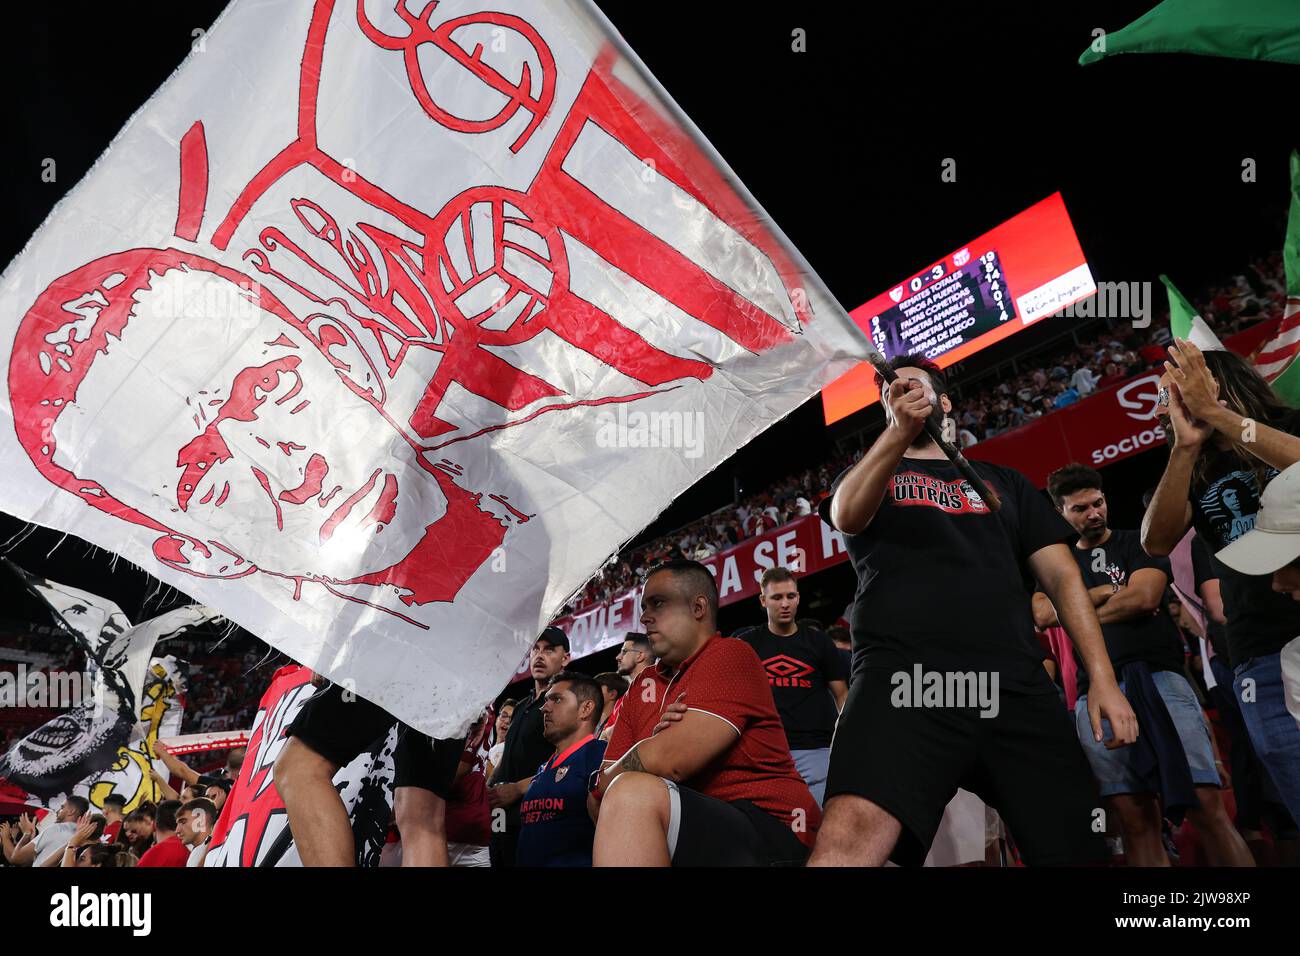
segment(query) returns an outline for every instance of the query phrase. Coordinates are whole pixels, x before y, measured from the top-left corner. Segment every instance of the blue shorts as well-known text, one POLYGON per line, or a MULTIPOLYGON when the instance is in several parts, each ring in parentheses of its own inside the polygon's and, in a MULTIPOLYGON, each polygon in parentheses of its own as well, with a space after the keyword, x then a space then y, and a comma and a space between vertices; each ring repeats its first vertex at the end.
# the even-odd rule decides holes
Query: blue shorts
MULTIPOLYGON (((1220 786, 1220 777, 1217 771, 1212 747, 1200 704, 1192 687, 1182 674, 1171 671, 1152 671, 1151 676, 1176 728, 1190 767, 1192 780, 1196 786, 1220 786)), ((1107 750, 1104 743, 1111 735, 1110 722, 1103 718, 1103 742, 1096 742, 1087 711, 1087 694, 1076 700, 1075 719, 1078 736, 1099 785, 1099 792, 1102 797, 1128 793, 1151 792, 1151 785, 1140 778, 1132 769, 1133 750, 1130 746, 1107 750)), ((1120 689, 1125 690, 1121 680, 1120 689)))
POLYGON ((830 747, 820 749, 796 750, 791 751, 797 770, 804 780, 818 805, 824 805, 824 792, 830 757, 830 747))
POLYGON ((1255 751, 1276 787, 1293 818, 1300 822, 1300 728, 1287 707, 1287 692, 1280 653, 1251 658, 1236 667, 1234 671, 1234 690, 1255 751), (1246 695, 1246 681, 1250 681, 1250 696, 1246 695))

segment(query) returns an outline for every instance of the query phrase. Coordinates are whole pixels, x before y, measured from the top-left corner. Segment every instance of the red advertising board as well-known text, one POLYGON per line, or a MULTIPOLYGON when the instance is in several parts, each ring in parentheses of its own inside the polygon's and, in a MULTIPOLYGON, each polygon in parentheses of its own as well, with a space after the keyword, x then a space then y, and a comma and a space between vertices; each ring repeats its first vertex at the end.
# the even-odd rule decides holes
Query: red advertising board
MULTIPOLYGON (((712 572, 718 584, 720 605, 725 606, 759 594, 758 582, 764 570, 776 566, 785 566, 799 573, 813 573, 847 560, 842 537, 814 514, 800 518, 781 527, 745 541, 715 556, 702 561, 712 572)), ((572 658, 584 657, 621 642, 626 632, 640 630, 639 589, 634 589, 578 614, 557 619, 554 623, 565 631, 570 640, 572 658)), ((516 679, 527 675, 526 660, 516 674, 516 679)))
MULTIPOLYGON (((1048 474, 1072 461, 1100 468, 1167 442, 1158 422, 1158 387, 1161 371, 1153 369, 1013 430, 974 445, 964 452, 969 459, 989 461, 1017 468, 1039 487, 1045 487, 1048 474)), ((1239 354, 1249 355, 1267 339, 1278 324, 1276 320, 1256 325, 1226 340, 1225 345, 1239 354)))

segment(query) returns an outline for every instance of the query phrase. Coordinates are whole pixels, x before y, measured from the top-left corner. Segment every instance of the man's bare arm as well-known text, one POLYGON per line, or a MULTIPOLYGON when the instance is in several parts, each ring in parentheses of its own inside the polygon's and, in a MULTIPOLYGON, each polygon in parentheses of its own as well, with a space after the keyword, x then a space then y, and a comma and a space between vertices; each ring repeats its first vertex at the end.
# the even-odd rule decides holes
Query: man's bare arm
POLYGON ((1219 625, 1226 625, 1227 621, 1222 598, 1219 579, 1215 578, 1203 582, 1198 590, 1209 617, 1219 625))
POLYGON ((1107 653, 1096 612, 1083 585, 1079 570, 1065 544, 1054 544, 1040 549, 1028 558, 1031 569, 1056 609, 1061 622, 1078 651, 1089 677, 1088 712, 1095 739, 1103 740, 1102 718, 1110 720, 1113 737, 1105 744, 1110 749, 1132 743, 1137 737, 1137 721, 1130 705, 1120 690, 1107 653))
POLYGON ((155 747, 156 752, 171 774, 192 786, 198 783, 200 774, 195 770, 175 756, 171 754, 161 742, 156 742, 155 747))
POLYGON ((159 788, 164 799, 171 800, 179 799, 179 795, 177 791, 170 786, 169 781, 160 774, 150 764, 150 770, 151 776, 159 788))
POLYGON ((832 695, 835 700, 837 711, 842 712, 847 697, 848 689, 848 685, 846 681, 829 681, 828 686, 832 695))
POLYGON ((1161 604, 1169 578, 1162 572, 1154 568, 1144 568, 1132 573, 1126 586, 1120 588, 1097 612, 1100 623, 1104 625, 1150 616, 1161 604))
POLYGON ((12 865, 17 866, 31 866, 35 860, 35 841, 34 836, 30 837, 25 837, 17 846, 14 851, 11 861, 12 865))
POLYGON ((623 772, 645 772, 678 782, 688 780, 712 763, 740 739, 737 729, 724 719, 701 711, 687 711, 681 719, 653 736, 640 741, 621 758, 601 772, 599 788, 603 794, 623 772))
POLYGON ((918 435, 933 407, 925 397, 923 387, 914 380, 907 382, 900 380, 891 384, 887 398, 894 412, 891 421, 859 462, 844 475, 832 499, 830 513, 832 526, 846 534, 858 534, 867 527, 880 507, 892 476, 914 438, 918 435))
POLYGON ((1049 598, 1041 590, 1032 594, 1031 605, 1035 626, 1040 629, 1059 626, 1059 622, 1056 611, 1049 598))
POLYGON ((1154 556, 1167 556, 1173 551, 1191 524, 1192 510, 1189 498, 1192 471, 1196 458, 1196 453, 1182 450, 1177 446, 1170 451, 1170 459, 1142 520, 1141 531, 1141 543, 1147 553, 1154 556))
POLYGON ((1263 423, 1247 419, 1230 409, 1220 406, 1218 410, 1210 413, 1208 423, 1247 452, 1280 471, 1300 461, 1300 437, 1294 436, 1263 423))

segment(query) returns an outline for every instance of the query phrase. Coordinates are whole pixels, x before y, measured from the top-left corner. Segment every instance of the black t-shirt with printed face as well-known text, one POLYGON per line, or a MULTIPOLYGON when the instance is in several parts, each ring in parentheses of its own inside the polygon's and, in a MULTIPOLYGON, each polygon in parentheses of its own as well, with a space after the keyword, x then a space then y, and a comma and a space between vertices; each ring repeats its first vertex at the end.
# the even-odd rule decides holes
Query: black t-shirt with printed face
MULTIPOLYGON (((1184 659, 1183 645, 1177 629, 1164 606, 1162 589, 1160 605, 1154 614, 1146 614, 1119 622, 1102 624, 1102 631, 1109 658, 1118 680, 1120 667, 1136 661, 1144 661, 1154 670, 1182 671, 1184 659)), ((1155 569, 1165 575, 1166 585, 1173 578, 1169 559, 1149 556, 1143 549, 1137 531, 1112 530, 1105 543, 1089 549, 1071 548, 1086 587, 1117 584, 1127 586, 1133 574, 1142 569, 1155 569)), ((1087 694, 1088 677, 1076 650, 1079 695, 1087 694)))
MULTIPOLYGON (((1013 469, 985 462, 971 463, 1002 500, 1002 510, 993 514, 953 464, 945 459, 902 458, 873 520, 862 533, 845 536, 846 547, 859 579, 851 616, 855 674, 868 667, 908 671, 917 663, 927 670, 997 672, 1000 690, 1034 693, 1056 693, 1042 663, 1044 654, 1034 635, 1031 602, 1034 585, 1027 559, 1042 548, 1076 539, 1072 529, 1023 475, 1013 469)), ((820 514, 829 522, 830 497, 821 503, 820 514)), ((832 491, 837 490, 847 471, 836 479, 832 491)))
POLYGON ((762 662, 791 750, 805 750, 830 747, 838 714, 834 698, 827 685, 831 681, 849 681, 848 667, 829 635, 819 629, 799 624, 794 635, 778 636, 765 625, 740 631, 733 636, 750 644, 762 662))
MULTIPOLYGON (((1193 538, 1191 551, 1197 599, 1205 604, 1200 592, 1202 587, 1206 582, 1218 579, 1219 574, 1212 555, 1199 533, 1193 538)), ((1225 626, 1212 619, 1207 606, 1204 616, 1206 636, 1216 655, 1224 657, 1225 661, 1229 659, 1225 626)))
MULTIPOLYGON (((1212 559, 1219 581, 1226 619, 1227 650, 1234 668, 1250 658, 1278 653, 1285 644, 1300 635, 1300 603, 1271 589, 1271 575, 1244 575, 1225 565, 1215 555, 1212 559)), ((1262 488, 1251 466, 1230 454, 1208 450, 1203 453, 1214 456, 1206 463, 1205 478, 1191 490, 1193 525, 1210 550, 1217 552, 1253 528, 1262 488)), ((1291 434, 1300 434, 1300 412, 1277 426, 1291 434)), ((1279 472, 1269 467, 1266 472, 1265 484, 1279 472)))

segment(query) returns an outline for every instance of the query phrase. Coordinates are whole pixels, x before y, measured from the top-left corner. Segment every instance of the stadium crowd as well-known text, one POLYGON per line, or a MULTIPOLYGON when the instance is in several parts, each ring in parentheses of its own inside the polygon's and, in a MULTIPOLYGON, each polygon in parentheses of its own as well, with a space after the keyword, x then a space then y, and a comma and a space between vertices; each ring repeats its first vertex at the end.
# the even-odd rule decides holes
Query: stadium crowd
MULTIPOLYGON (((1171 336, 1167 309, 1146 328, 1134 328, 1132 321, 1113 323, 1103 318, 1079 324, 1075 333, 1078 344, 1065 351, 1031 352, 1012 367, 993 371, 994 385, 953 386, 958 443, 964 448, 1019 427, 1148 370, 1162 368, 1171 336)), ((676 558, 705 559, 811 512, 829 490, 832 478, 862 455, 859 448, 785 477, 780 482, 645 544, 632 546, 612 557, 563 610, 567 615, 607 601, 635 587, 654 564, 676 558)), ((1280 252, 1253 259, 1244 272, 1219 285, 1211 285, 1194 302, 1199 312, 1222 340, 1253 325, 1281 317, 1286 300, 1283 260, 1280 252)))
MULTIPOLYGON (((640 584, 643 630, 627 633, 612 672, 589 675, 573 669, 566 632, 548 627, 530 649, 528 693, 486 709, 464 739, 438 741, 398 724, 389 864, 480 866, 735 865, 868 865, 921 863, 944 828, 960 828, 952 803, 965 793, 984 807, 971 852, 945 862, 964 864, 1278 865, 1300 861, 1300 420, 1243 357, 1120 327, 1027 376, 1028 388, 1064 393, 1153 366, 1161 371, 1162 426, 1171 443, 1165 473, 1145 501, 1141 528, 1112 528, 1103 476, 1077 463, 1052 474, 1045 497, 1013 468, 976 462, 977 481, 945 458, 923 430, 925 420, 952 417, 989 435, 1023 379, 995 389, 992 425, 983 398, 956 400, 942 371, 918 355, 893 359, 899 379, 884 390, 886 426, 867 449, 805 469, 760 494, 615 559, 586 599, 640 584), (725 638, 718 630, 718 587, 699 559, 793 518, 814 513, 841 533, 860 584, 847 614, 853 635, 799 617, 799 575, 779 566, 763 573, 753 624, 725 638), (945 581, 945 601, 926 603, 922 579, 945 581)), ((201 866, 244 756, 236 749, 216 771, 202 773, 159 747, 170 774, 163 801, 126 812, 112 799, 98 812, 74 795, 53 812, 0 823, 4 861, 11 866, 201 866)), ((340 685, 314 677, 317 688, 289 726, 273 774, 303 864, 353 866, 358 848, 334 775, 392 729, 394 717, 340 685)), ((204 648, 176 646, 201 663, 212 688, 195 682, 193 720, 251 719, 257 651, 204 657, 204 648)), ((1222 332, 1277 311, 1267 260, 1234 285, 1214 289, 1208 309, 1222 332)))

